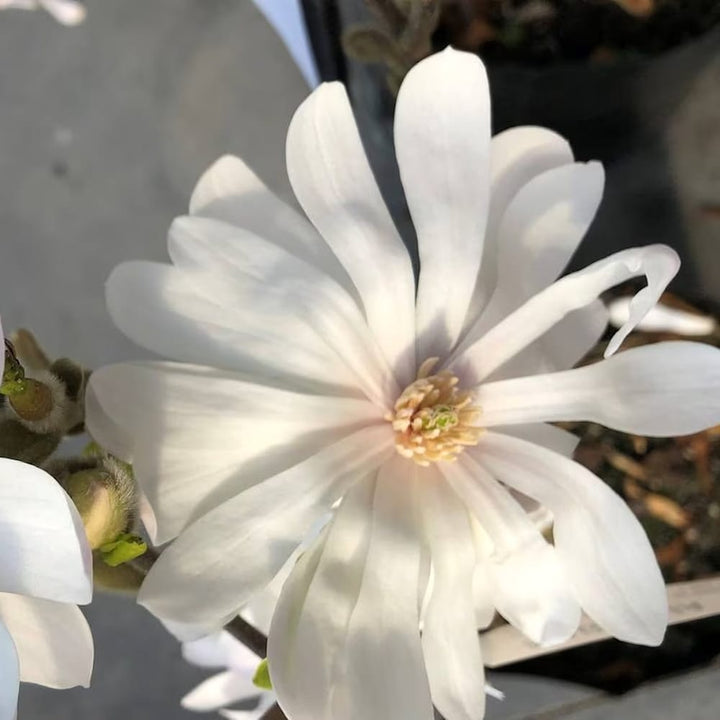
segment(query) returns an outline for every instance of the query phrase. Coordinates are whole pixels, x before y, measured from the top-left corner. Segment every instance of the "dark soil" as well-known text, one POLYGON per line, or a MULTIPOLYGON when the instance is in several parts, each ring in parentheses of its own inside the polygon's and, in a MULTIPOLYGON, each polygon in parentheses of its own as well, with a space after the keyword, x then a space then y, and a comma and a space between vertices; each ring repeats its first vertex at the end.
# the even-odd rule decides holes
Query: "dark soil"
POLYGON ((438 49, 450 44, 455 47, 479 53, 484 59, 492 61, 540 64, 561 61, 584 61, 609 62, 628 55, 650 55, 663 52, 702 34, 720 22, 720 0, 621 0, 628 6, 644 6, 648 14, 632 14, 612 0, 445 0, 440 22, 433 38, 433 45, 438 49))

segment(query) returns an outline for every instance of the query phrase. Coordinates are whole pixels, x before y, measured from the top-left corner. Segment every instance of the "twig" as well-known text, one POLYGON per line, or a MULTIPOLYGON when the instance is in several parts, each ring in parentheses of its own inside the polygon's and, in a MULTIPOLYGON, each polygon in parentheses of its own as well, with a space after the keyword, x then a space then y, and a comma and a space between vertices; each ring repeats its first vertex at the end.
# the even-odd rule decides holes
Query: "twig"
POLYGON ((260 631, 238 615, 225 625, 224 630, 230 634, 236 639, 242 643, 260 658, 263 659, 267 656, 267 637, 260 631))

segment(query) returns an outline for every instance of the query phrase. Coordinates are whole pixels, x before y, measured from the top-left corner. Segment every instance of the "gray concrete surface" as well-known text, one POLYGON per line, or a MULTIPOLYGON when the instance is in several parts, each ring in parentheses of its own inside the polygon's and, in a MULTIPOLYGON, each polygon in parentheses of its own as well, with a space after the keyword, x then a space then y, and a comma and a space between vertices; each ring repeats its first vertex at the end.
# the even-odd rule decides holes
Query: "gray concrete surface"
MULTIPOLYGON (((0 12, 0 226, 3 240, 0 273, 0 309, 5 327, 30 326, 52 353, 70 355, 91 366, 145 355, 116 331, 105 313, 102 286, 114 264, 128 258, 161 259, 165 257, 165 234, 172 217, 184 211, 194 180, 209 163, 225 151, 244 155, 270 185, 289 195, 282 160, 285 127, 307 89, 282 46, 247 0, 106 0, 90 3, 87 24, 66 30, 41 13, 0 12)), ((177 644, 146 612, 125 598, 99 596, 87 612, 98 645, 93 689, 59 693, 27 685, 21 690, 20 717, 33 720, 159 720, 193 717, 179 708, 178 699, 206 674, 183 663, 177 644)), ((489 700, 488 718, 495 720, 565 717, 577 720, 636 718, 711 720, 720 717, 717 669, 647 687, 616 701, 589 690, 542 679, 501 676, 494 682, 509 695, 504 703, 489 700)), ((706 209, 719 205, 720 61, 705 71, 673 124, 669 145, 693 241, 713 245, 720 243, 720 217, 706 209)), ((720 277, 720 268, 705 268, 711 280, 720 277)))

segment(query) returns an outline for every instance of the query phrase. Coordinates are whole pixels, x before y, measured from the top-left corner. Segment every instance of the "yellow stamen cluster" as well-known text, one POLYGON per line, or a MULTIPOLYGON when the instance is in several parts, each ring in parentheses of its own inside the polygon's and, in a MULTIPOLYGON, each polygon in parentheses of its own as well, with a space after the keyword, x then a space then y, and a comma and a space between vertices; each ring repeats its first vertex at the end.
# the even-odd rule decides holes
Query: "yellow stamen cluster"
POLYGON ((446 370, 434 375, 429 374, 438 362, 438 358, 430 358, 421 365, 417 379, 404 390, 395 404, 394 411, 387 416, 395 431, 395 447, 400 454, 423 466, 439 461, 454 461, 466 446, 474 446, 483 432, 477 425, 480 409, 471 405, 472 397, 470 392, 457 390, 458 378, 446 370))

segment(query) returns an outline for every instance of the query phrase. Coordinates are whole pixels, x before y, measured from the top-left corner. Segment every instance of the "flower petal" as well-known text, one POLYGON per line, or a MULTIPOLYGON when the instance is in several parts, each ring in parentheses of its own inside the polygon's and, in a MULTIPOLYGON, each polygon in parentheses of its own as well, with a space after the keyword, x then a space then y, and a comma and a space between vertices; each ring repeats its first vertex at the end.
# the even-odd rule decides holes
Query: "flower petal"
POLYGON ((514 282, 499 283, 496 293, 507 301, 519 304, 552 283, 562 272, 587 231, 596 213, 602 198, 604 183, 604 171, 600 162, 574 163, 551 169, 533 178, 520 190, 508 205, 498 229, 498 271, 500 279, 514 277, 514 282))
POLYGON ((344 270, 326 243, 309 222, 300 214, 273 194, 240 158, 227 155, 215 162, 201 177, 190 200, 190 211, 192 215, 214 218, 244 229, 277 245, 326 273, 349 291, 353 286, 344 270))
POLYGON ((652 308, 679 267, 679 259, 674 250, 661 244, 646 247, 623 250, 580 271, 567 275, 533 297, 468 347, 466 342, 454 355, 449 364, 456 360, 464 377, 479 382, 573 311, 592 303, 600 294, 609 288, 634 277, 645 275, 649 284, 635 295, 629 320, 612 338, 605 353, 606 357, 613 354, 624 339, 648 311, 652 308))
POLYGON ((165 542, 178 534, 186 524, 244 489, 301 461, 326 444, 352 430, 381 420, 377 408, 363 400, 299 394, 244 381, 236 375, 194 366, 163 363, 110 365, 94 372, 89 387, 103 412, 98 416, 93 405, 88 406, 87 425, 91 433, 102 446, 107 439, 104 417, 108 416, 132 438, 132 453, 136 477, 154 510, 157 527, 156 542, 165 542))
POLYGON ((181 706, 189 710, 197 712, 211 712, 240 701, 247 700, 258 697, 263 691, 252 683, 251 676, 244 676, 231 671, 226 671, 212 676, 201 683, 181 699, 181 706))
POLYGON ((535 375, 542 373, 559 371, 571 368, 589 353, 602 338, 608 322, 608 311, 602 300, 596 300, 588 305, 571 312, 539 338, 526 347, 495 371, 488 380, 494 380, 535 375))
POLYGON ((225 668, 228 664, 228 651, 223 638, 226 633, 221 631, 216 633, 188 641, 182 643, 182 655, 184 660, 191 664, 206 668, 225 668))
POLYGON ((284 586, 273 617, 268 638, 268 658, 273 686, 286 713, 295 720, 329 720, 333 717, 331 705, 337 685, 343 683, 342 660, 348 624, 360 590, 368 547, 373 498, 377 481, 369 478, 355 484, 345 495, 330 524, 309 550, 300 557, 284 586), (312 663, 307 662, 308 657, 314 658, 312 663))
POLYGON ((90 629, 81 611, 73 604, 56 602, 0 592, 0 624, 4 624, 10 632, 17 650, 21 680, 63 690, 77 686, 89 687, 94 655, 93 642, 90 629))
POLYGON ((556 426, 544 423, 532 423, 530 424, 521 424, 498 427, 493 428, 495 432, 506 434, 538 444, 568 457, 572 457, 580 441, 579 437, 556 426))
POLYGON ((265 692, 260 695, 258 705, 254 708, 250 710, 227 710, 223 709, 218 711, 220 716, 229 720, 261 720, 269 709, 275 704, 276 700, 275 694, 271 692, 265 692))
POLYGON ((11 635, 0 621, 0 720, 14 720, 16 716, 19 682, 19 671, 17 653, 11 635))
POLYGON ((111 317, 120 330, 137 343, 159 354, 184 362, 203 364, 278 378, 291 388, 349 394, 358 391, 355 379, 317 333, 291 313, 276 313, 269 317, 256 310, 240 292, 241 288, 216 278, 211 282, 201 282, 198 277, 163 264, 144 262, 128 262, 116 267, 106 283, 106 300, 111 317))
POLYGON ((497 257, 498 253, 498 228, 507 207, 519 190, 533 178, 549 169, 574 162, 573 153, 566 140, 549 129, 532 126, 519 126, 504 131, 492 137, 490 143, 490 169, 491 183, 489 213, 481 267, 466 324, 468 328, 475 322, 498 284, 511 280, 511 278, 498 279, 497 257))
POLYGON ((235 298, 235 306, 247 308, 256 323, 263 319, 266 326, 281 325, 286 321, 295 322, 287 328, 283 346, 288 346, 287 336, 294 346, 296 328, 309 338, 315 337, 314 345, 327 346, 332 359, 340 360, 356 378, 356 382, 369 395, 391 403, 400 391, 392 379, 392 374, 356 303, 334 280, 281 248, 244 230, 214 219, 191 217, 182 217, 175 220, 170 230, 169 253, 176 266, 189 272, 184 280, 195 284, 195 289, 202 295, 222 297, 219 291, 226 283, 227 299, 222 301, 224 306, 231 306, 230 298, 235 298))
POLYGON ((140 591, 138 601, 160 617, 183 622, 210 623, 243 606, 252 595, 269 583, 304 537, 314 520, 328 510, 348 485, 372 471, 392 452, 392 435, 384 425, 363 429, 322 450, 308 459, 228 500, 209 512, 185 530, 175 542, 164 551, 149 573, 140 591))
POLYGON ((286 152, 288 175, 297 198, 310 219, 341 262, 359 292, 369 324, 401 386, 410 383, 414 374, 414 307, 415 285, 410 260, 383 200, 367 160, 344 87, 339 83, 322 84, 296 111, 288 131, 286 152))
POLYGON ((281 707, 296 720, 328 720, 332 718, 388 720, 400 717, 432 719, 432 707, 423 664, 419 630, 418 585, 420 566, 420 549, 415 522, 417 488, 412 469, 403 458, 395 457, 383 465, 377 479, 357 484, 344 500, 324 542, 318 544, 300 560, 284 588, 271 628, 268 651, 271 674, 281 707))
POLYGON ((0 544, 3 561, 0 570, 0 591, 23 594, 65 602, 88 603, 92 596, 92 559, 82 522, 71 500, 52 477, 39 468, 9 458, 0 458, 0 544))
POLYGON ((416 306, 418 357, 445 357, 457 340, 463 327, 479 269, 488 210, 489 190, 490 95, 484 66, 477 56, 448 48, 421 61, 408 72, 399 91, 395 110, 394 133, 397 158, 404 191, 417 235, 420 261, 420 272, 416 306))
MULTIPOLYGON (((637 326, 637 330, 648 332, 672 333, 689 337, 694 336, 701 337, 711 335, 717 328, 718 324, 716 319, 710 315, 705 315, 675 307, 659 302, 643 319, 637 326)), ((610 323, 615 327, 622 327, 629 317, 632 298, 625 296, 616 298, 609 303, 608 308, 610 323)))
POLYGON ((492 584, 494 604, 503 616, 533 641, 542 645, 552 645, 566 640, 577 630, 580 620, 580 608, 555 554, 525 512, 505 488, 501 487, 478 460, 482 455, 466 452, 454 464, 443 467, 443 473, 495 544, 487 566, 488 578, 492 584))
POLYGON ((473 573, 476 562, 474 543, 468 512, 435 467, 420 473, 421 490, 420 503, 426 541, 429 545, 434 574, 431 595, 423 617, 422 647, 433 703, 443 717, 449 720, 482 720, 485 708, 484 670, 476 624, 473 591, 473 573))
POLYGON ((667 598, 664 583, 650 544, 639 522, 622 500, 611 489, 584 467, 553 452, 522 440, 487 432, 472 451, 501 481, 547 506, 555 517, 554 531, 555 547, 576 595, 586 613, 609 633, 622 640, 649 645, 658 645, 662 640, 667 622, 667 598))
POLYGON ((483 384, 477 390, 475 400, 483 408, 482 423, 487 426, 544 421, 591 421, 625 432, 660 437, 690 434, 720 423, 720 350, 705 344, 681 341, 648 345, 627 350, 607 360, 564 372, 483 384))

